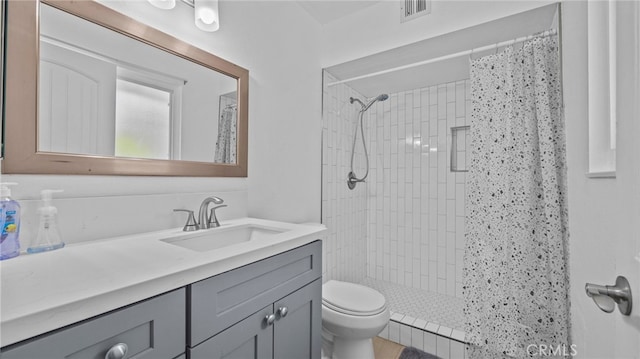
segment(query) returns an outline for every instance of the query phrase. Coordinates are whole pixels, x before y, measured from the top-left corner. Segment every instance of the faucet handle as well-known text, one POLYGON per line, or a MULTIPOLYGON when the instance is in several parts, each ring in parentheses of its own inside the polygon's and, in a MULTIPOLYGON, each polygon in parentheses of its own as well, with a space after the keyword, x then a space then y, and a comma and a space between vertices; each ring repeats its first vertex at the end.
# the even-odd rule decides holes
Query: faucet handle
POLYGON ((186 223, 183 228, 183 231, 195 231, 199 229, 199 226, 195 219, 194 213, 192 210, 180 209, 175 209, 172 211, 177 212, 187 212, 188 214, 188 218, 186 223))
POLYGON ((220 205, 214 207, 210 209, 209 224, 210 228, 215 228, 220 226, 220 224, 217 218, 215 210, 219 208, 226 207, 228 206, 226 205, 220 205))

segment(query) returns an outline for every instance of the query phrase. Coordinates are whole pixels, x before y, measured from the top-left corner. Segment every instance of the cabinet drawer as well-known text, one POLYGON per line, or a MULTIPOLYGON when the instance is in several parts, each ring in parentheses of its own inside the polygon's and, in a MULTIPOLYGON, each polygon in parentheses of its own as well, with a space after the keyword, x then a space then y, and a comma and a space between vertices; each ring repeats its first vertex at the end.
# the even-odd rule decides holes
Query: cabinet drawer
POLYGON ((213 277, 193 284, 189 286, 190 302, 190 308, 188 315, 191 324, 190 333, 187 340, 189 346, 193 347, 277 300, 316 279, 321 277, 321 241, 316 241, 309 244, 213 277))
POLYGON ((79 359, 98 358, 103 359, 110 348, 119 343, 125 343, 128 347, 127 358, 174 358, 185 352, 186 302, 185 288, 174 291, 148 300, 60 330, 53 333, 16 346, 10 347, 0 355, 4 359, 22 358, 35 359, 41 358, 51 359, 62 358, 79 359))

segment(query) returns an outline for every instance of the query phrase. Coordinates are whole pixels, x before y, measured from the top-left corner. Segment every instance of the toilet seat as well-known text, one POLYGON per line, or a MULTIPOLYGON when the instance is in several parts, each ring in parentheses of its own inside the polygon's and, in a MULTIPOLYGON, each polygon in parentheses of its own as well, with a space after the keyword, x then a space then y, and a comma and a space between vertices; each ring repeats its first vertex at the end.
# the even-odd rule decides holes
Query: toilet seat
POLYGON ((383 312, 386 310, 386 300, 384 296, 376 290, 357 284, 330 280, 323 285, 322 304, 328 308, 340 313, 355 316, 374 316, 383 312))

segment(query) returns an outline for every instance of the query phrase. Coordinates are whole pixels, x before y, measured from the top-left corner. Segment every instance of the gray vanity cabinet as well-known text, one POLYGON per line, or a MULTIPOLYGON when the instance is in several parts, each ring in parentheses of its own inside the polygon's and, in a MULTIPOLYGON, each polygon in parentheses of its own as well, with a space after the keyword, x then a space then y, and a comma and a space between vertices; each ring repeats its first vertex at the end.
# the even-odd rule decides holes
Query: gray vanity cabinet
POLYGON ((185 353, 185 340, 186 322, 185 313, 186 299, 185 288, 159 296, 62 329, 4 349, 0 355, 1 359, 56 359, 60 358, 81 359, 103 359, 111 349, 113 355, 108 358, 134 358, 138 359, 175 358, 185 353), (120 355, 124 344, 127 348, 126 355, 120 355))
POLYGON ((238 358, 319 359, 321 342, 321 241, 311 243, 215 276, 173 291, 1 349, 0 359, 132 359, 189 359, 238 358))
POLYGON ((190 304, 188 315, 190 319, 190 334, 187 339, 189 359, 237 358, 280 359, 320 358, 321 331, 321 242, 317 241, 312 243, 193 284, 188 289, 190 304))

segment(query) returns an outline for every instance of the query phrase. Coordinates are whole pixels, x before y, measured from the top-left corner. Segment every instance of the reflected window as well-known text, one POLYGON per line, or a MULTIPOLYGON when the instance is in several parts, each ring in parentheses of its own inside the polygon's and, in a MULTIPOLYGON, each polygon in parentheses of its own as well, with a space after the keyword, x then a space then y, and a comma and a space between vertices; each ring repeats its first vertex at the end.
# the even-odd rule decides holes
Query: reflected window
POLYGON ((171 94, 169 90, 161 89, 123 79, 117 79, 116 88, 115 155, 121 157, 128 157, 158 159, 171 159, 171 130, 172 126, 171 119, 171 94))

